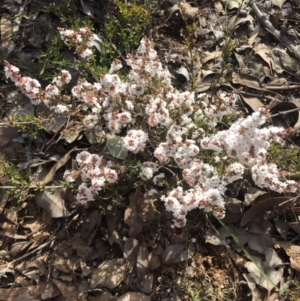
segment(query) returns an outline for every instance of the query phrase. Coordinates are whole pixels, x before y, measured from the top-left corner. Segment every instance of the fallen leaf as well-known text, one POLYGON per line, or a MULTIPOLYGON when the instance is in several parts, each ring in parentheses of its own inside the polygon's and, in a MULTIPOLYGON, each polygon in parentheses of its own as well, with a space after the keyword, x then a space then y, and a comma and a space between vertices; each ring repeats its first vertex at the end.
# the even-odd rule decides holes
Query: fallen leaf
POLYGON ((69 215, 69 213, 65 206, 65 194, 66 196, 65 188, 59 188, 54 191, 54 193, 50 191, 39 191, 35 193, 35 197, 37 205, 44 209, 52 218, 56 218, 65 217, 69 215))
POLYGON ((258 78, 248 74, 239 73, 233 72, 232 75, 232 82, 235 84, 240 84, 244 86, 258 90, 262 90, 263 91, 265 90, 262 86, 258 78))
POLYGON ((287 254, 290 258, 291 267, 297 271, 300 272, 300 255, 299 257, 300 251, 300 246, 292 244, 293 243, 281 241, 283 242, 275 242, 277 243, 273 246, 276 248, 280 248, 284 249, 287 254))
POLYGON ((273 74, 273 67, 274 63, 270 54, 271 54, 271 48, 266 45, 262 43, 258 44, 257 44, 254 49, 256 53, 257 54, 268 64, 270 71, 271 74, 273 74))
POLYGON ((132 265, 136 263, 136 261, 139 250, 140 245, 138 240, 133 238, 128 238, 125 242, 123 250, 123 256, 126 260, 132 264, 132 265))
MULTIPOLYGON (((34 286, 25 287, 19 288, 21 287, 5 288, 0 288, 0 300, 7 301, 40 301, 42 296, 44 295, 45 291, 49 292, 47 294, 51 299, 59 295, 58 291, 52 284, 48 283, 40 283, 34 286)), ((46 300, 43 296, 42 300, 46 300)))
POLYGON ((278 48, 273 48, 272 51, 273 56, 275 56, 279 57, 281 63, 285 70, 289 72, 297 72, 299 69, 300 63, 299 65, 299 60, 291 57, 283 50, 278 48))
POLYGON ((127 271, 127 267, 126 260, 122 258, 116 258, 118 259, 107 260, 102 263, 99 267, 92 272, 91 282, 90 283, 90 287, 93 289, 97 287, 97 286, 106 287, 110 289, 112 289, 118 286, 123 280, 125 276, 127 271))
POLYGON ((136 192, 129 195, 130 201, 129 205, 126 209, 124 213, 124 221, 129 227, 128 232, 129 236, 133 236, 142 232, 143 227, 147 225, 149 223, 144 222, 139 218, 138 213, 136 206, 136 201, 137 203, 138 198, 143 198, 143 194, 139 192, 136 192))
POLYGON ((156 269, 161 266, 161 261, 160 256, 155 253, 155 251, 153 251, 149 253, 148 258, 148 266, 149 270, 153 270, 156 269))
POLYGON ((140 279, 141 279, 145 276, 148 271, 148 250, 145 242, 144 239, 140 245, 137 256, 136 268, 139 280, 140 279))
POLYGON ((218 58, 218 57, 222 56, 222 53, 224 52, 220 51, 215 51, 208 54, 208 55, 201 59, 201 63, 204 64, 211 60, 218 58))
POLYGON ((167 247, 164 251, 162 255, 162 261, 167 264, 176 263, 180 262, 185 261, 191 258, 194 252, 194 246, 191 244, 172 244, 167 247))
POLYGON ((151 301, 151 297, 143 294, 142 293, 134 292, 128 292, 118 298, 117 301, 151 301))
POLYGON ((13 28, 11 17, 9 14, 3 13, 1 18, 0 21, 0 29, 1 43, 2 49, 6 52, 8 49, 10 45, 12 40, 13 28))
POLYGON ((279 208, 282 210, 289 206, 294 202, 295 202, 295 199, 290 197, 270 197, 268 193, 262 196, 266 199, 261 201, 257 202, 249 209, 246 212, 243 216, 240 223, 241 227, 243 227, 250 221, 254 218, 255 218, 262 215, 266 212, 269 211, 273 211, 279 208))
POLYGON ((106 137, 107 138, 106 143, 107 148, 110 155, 118 159, 123 160, 127 157, 128 151, 129 150, 124 149, 122 144, 123 140, 123 138, 118 136, 110 135, 112 134, 107 134, 106 137))
MULTIPOLYGON (((39 179, 37 184, 41 185, 46 184, 48 184, 54 177, 58 169, 59 169, 65 165, 70 158, 71 153, 76 150, 76 147, 75 147, 72 149, 63 156, 49 171, 42 179, 39 179)), ((34 183, 30 184, 32 185, 36 184, 34 183)))
POLYGON ((288 225, 295 231, 299 234, 300 234, 300 222, 298 221, 296 222, 289 222, 288 225))
POLYGON ((287 111, 297 109, 298 107, 295 103, 291 102, 283 101, 274 105, 270 110, 270 115, 274 115, 280 113, 280 115, 278 116, 272 117, 272 121, 274 126, 283 127, 287 129, 287 128, 295 126, 299 120, 299 111, 295 111, 288 113, 284 113, 287 111))
POLYGON ((281 10, 283 5, 285 1, 286 0, 271 0, 272 4, 279 7, 281 10))
POLYGON ((65 301, 79 301, 78 297, 78 293, 74 286, 72 284, 63 282, 56 279, 52 279, 53 282, 60 292, 64 298, 65 301))
POLYGON ((274 249, 268 247, 265 251, 265 261, 262 263, 261 259, 257 257, 254 257, 255 262, 247 262, 245 266, 253 280, 259 285, 267 289, 269 296, 272 289, 279 283, 282 278, 284 269, 281 267, 278 268, 278 266, 282 265, 282 261, 277 255, 274 249), (261 273, 260 268, 269 277, 267 278, 261 273))
POLYGON ((3 147, 5 145, 14 138, 18 136, 18 130, 16 128, 9 126, 5 127, 0 127, 0 147, 3 147))

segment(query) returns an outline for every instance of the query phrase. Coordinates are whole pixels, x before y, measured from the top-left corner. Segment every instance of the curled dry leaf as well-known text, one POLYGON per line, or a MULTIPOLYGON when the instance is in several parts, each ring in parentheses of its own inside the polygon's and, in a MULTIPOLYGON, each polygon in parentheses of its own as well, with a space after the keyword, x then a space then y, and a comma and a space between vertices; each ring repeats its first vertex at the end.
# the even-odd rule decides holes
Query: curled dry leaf
POLYGON ((255 46, 255 50, 256 54, 260 56, 268 65, 270 70, 270 73, 273 74, 273 69, 274 63, 270 54, 271 54, 271 48, 266 45, 262 43, 259 44, 255 46))
POLYGON ((273 125, 286 128, 292 127, 298 123, 299 119, 299 111, 295 111, 288 113, 284 113, 288 111, 296 109, 299 107, 295 104, 296 103, 283 101, 276 104, 270 109, 270 113, 271 115, 280 114, 279 116, 272 117, 272 119, 273 125))
POLYGON ((232 82, 235 84, 240 84, 244 86, 258 90, 262 90, 263 91, 265 90, 262 86, 258 78, 248 74, 245 74, 233 72, 232 75, 232 82))
POLYGON ((300 272, 300 255, 299 257, 300 251, 300 246, 292 244, 292 243, 281 241, 283 242, 275 242, 277 243, 273 246, 276 248, 280 248, 284 249, 287 254, 290 258, 291 267, 297 271, 300 272))
MULTIPOLYGON (((56 162, 46 175, 42 177, 42 178, 38 180, 38 184, 40 185, 47 184, 53 179, 58 169, 64 166, 70 158, 71 153, 76 150, 76 147, 75 147, 68 152, 57 162, 56 162)), ((31 185, 34 185, 36 183, 31 183, 31 185)))
POLYGON ((106 287, 110 289, 112 289, 118 286, 123 280, 126 274, 127 270, 127 264, 125 259, 121 258, 116 258, 118 259, 107 260, 102 263, 99 267, 92 272, 91 282, 90 283, 90 287, 93 289, 97 287, 97 286, 106 287))

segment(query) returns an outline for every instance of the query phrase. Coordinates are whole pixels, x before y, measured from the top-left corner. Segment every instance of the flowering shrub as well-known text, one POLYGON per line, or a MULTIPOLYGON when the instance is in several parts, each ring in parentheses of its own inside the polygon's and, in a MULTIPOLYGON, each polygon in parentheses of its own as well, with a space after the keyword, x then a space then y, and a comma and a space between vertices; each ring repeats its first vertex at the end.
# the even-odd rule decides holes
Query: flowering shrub
MULTIPOLYGON (((230 94, 222 93, 210 102, 206 101, 209 96, 204 94, 196 96, 194 92, 180 92, 171 85, 171 75, 162 65, 155 52, 150 46, 150 40, 143 38, 135 56, 128 54, 126 63, 131 68, 126 80, 122 80, 116 72, 123 67, 119 61, 114 61, 108 74, 102 75, 98 83, 90 83, 82 79, 72 88, 71 95, 62 95, 62 88, 71 78, 69 73, 64 70, 43 90, 37 80, 21 76, 17 68, 5 61, 5 73, 29 98, 34 105, 43 104, 59 113, 69 112, 74 116, 85 116, 80 120, 87 129, 92 129, 99 123, 105 123, 108 130, 122 137, 122 147, 134 154, 144 153, 146 160, 142 162, 139 175, 142 185, 145 189, 145 202, 163 201, 168 211, 172 212, 176 227, 185 226, 187 213, 192 209, 199 208, 223 218, 225 209, 224 196, 228 184, 243 178, 245 171, 250 171, 255 184, 262 188, 266 187, 280 193, 285 192, 299 192, 299 183, 292 181, 280 181, 280 172, 275 164, 267 162, 266 156, 271 142, 283 143, 283 138, 288 135, 289 131, 265 124, 270 112, 264 108, 245 118, 238 118, 227 130, 218 130, 217 125, 227 116, 236 115, 234 107, 237 98, 234 93, 230 94), (61 102, 63 96, 65 101, 61 102)), ((76 160, 79 166, 79 171, 65 171, 65 181, 72 182, 80 175, 83 182, 78 188, 77 199, 80 203, 92 202, 99 192, 105 190, 107 186, 118 181, 118 176, 122 171, 122 162, 114 163, 98 155, 83 151, 77 155, 76 160)), ((76 32, 60 29, 61 37, 73 43, 80 57, 87 58, 91 52, 87 42, 83 48, 83 41, 88 41, 92 34, 89 30, 83 29, 76 32)))

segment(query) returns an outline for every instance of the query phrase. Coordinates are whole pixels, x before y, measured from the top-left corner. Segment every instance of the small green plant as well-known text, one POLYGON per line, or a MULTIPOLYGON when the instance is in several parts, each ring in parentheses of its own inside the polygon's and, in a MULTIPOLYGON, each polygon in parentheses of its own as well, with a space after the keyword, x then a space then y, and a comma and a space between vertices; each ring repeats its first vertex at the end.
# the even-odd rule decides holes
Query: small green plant
POLYGON ((35 114, 25 114, 23 115, 17 114, 13 115, 9 115, 9 121, 12 125, 16 127, 22 132, 28 133, 29 135, 33 137, 37 137, 38 133, 43 127, 42 120, 34 115, 35 114))
POLYGON ((30 179, 30 177, 28 171, 20 170, 5 157, 3 155, 0 159, 0 179, 1 183, 6 185, 2 188, 7 188, 6 193, 14 197, 19 201, 24 201, 28 194, 28 187, 30 179))
POLYGON ((106 41, 104 41, 106 50, 106 56, 100 60, 105 60, 109 66, 112 60, 117 56, 122 56, 133 51, 138 46, 140 41, 144 34, 146 29, 149 25, 151 20, 151 13, 142 6, 134 2, 128 3, 123 0, 118 0, 115 2, 116 6, 116 11, 107 17, 103 32, 104 32, 106 41))

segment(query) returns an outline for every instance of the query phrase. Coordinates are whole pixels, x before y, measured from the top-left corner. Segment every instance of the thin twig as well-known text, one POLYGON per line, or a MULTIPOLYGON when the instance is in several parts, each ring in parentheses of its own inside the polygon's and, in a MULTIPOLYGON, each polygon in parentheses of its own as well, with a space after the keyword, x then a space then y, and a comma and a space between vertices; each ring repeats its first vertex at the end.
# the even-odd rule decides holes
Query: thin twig
MULTIPOLYGON (((41 187, 44 189, 57 189, 65 187, 61 185, 57 185, 59 186, 47 186, 41 187)), ((10 189, 19 188, 18 186, 0 186, 0 189, 10 189)), ((25 187, 25 188, 30 189, 34 189, 38 187, 37 185, 30 185, 29 187, 25 187)))
POLYGON ((6 267, 4 269, 0 270, 0 277, 4 275, 10 267, 13 264, 34 254, 38 251, 48 246, 51 242, 55 240, 57 238, 54 236, 51 238, 50 238, 48 242, 46 242, 39 246, 35 249, 12 261, 6 264, 6 267))
POLYGON ((265 88, 269 90, 278 91, 288 91, 293 90, 300 89, 300 85, 294 85, 284 86, 280 86, 266 85, 265 88))
POLYGON ((300 108, 297 108, 289 110, 285 111, 281 111, 275 114, 269 116, 269 118, 273 118, 274 117, 286 115, 286 114, 291 113, 297 111, 299 111, 300 109, 300 108))
POLYGON ((267 18, 259 9, 254 1, 253 0, 252 7, 252 8, 255 14, 259 20, 268 32, 269 32, 274 36, 285 46, 294 54, 294 56, 300 59, 300 54, 298 50, 294 44, 285 36, 278 30, 273 26, 273 25, 267 18))

